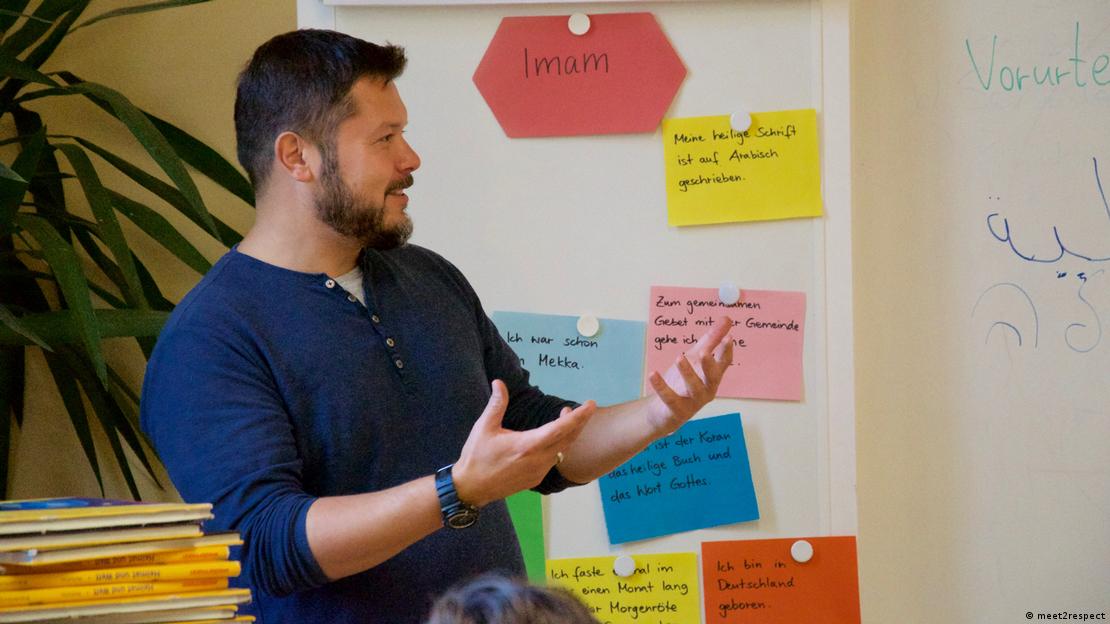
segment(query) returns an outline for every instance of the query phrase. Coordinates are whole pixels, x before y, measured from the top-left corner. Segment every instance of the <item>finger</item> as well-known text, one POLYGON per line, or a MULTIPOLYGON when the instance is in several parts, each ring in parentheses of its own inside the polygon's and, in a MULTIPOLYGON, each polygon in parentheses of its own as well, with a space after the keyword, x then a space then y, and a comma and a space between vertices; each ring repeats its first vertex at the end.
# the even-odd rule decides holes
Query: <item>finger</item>
POLYGON ((656 394, 668 406, 676 405, 683 397, 675 392, 666 382, 663 378, 657 371, 653 371, 649 377, 649 382, 656 394))
POLYGON ((713 328, 701 336, 693 349, 700 350, 711 352, 717 347, 732 328, 732 321, 730 317, 724 315, 717 319, 713 328))
POLYGON ((730 337, 723 345, 720 356, 716 358, 723 370, 732 364, 734 355, 734 342, 730 337))
POLYGON ((687 396, 690 397, 698 396, 706 391, 706 385, 696 372, 693 367, 685 356, 680 356, 676 363, 676 367, 682 378, 686 386, 687 396))
POLYGON ((521 441, 537 452, 554 452, 553 449, 561 449, 566 443, 568 437, 577 436, 592 416, 596 410, 596 402, 589 401, 573 410, 564 410, 559 418, 540 427, 521 433, 521 441))
POLYGON ((715 357, 716 362, 713 368, 714 372, 714 381, 710 384, 713 388, 715 394, 716 392, 716 387, 720 384, 721 380, 726 373, 729 366, 731 366, 733 357, 733 343, 731 339, 719 348, 720 354, 715 357))
POLYGON ((486 406, 475 425, 475 427, 480 427, 488 431, 495 431, 501 429, 508 402, 508 392, 504 383, 498 379, 491 382, 491 394, 486 406))
POLYGON ((709 386, 711 381, 710 375, 714 374, 718 366, 715 357, 715 351, 721 348, 719 344, 716 349, 712 350, 708 350, 701 354, 699 361, 698 359, 699 370, 697 370, 699 376, 706 386, 709 386))
POLYGON ((712 351, 714 359, 719 362, 723 357, 724 352, 726 348, 732 344, 732 340, 730 339, 722 342, 712 351))
POLYGON ((592 399, 577 408, 567 412, 559 419, 562 420, 566 419, 569 425, 560 432, 560 443, 565 446, 570 444, 579 436, 595 413, 597 409, 597 404, 592 399))
MULTIPOLYGON (((583 409, 588 410, 588 418, 580 418, 580 424, 575 428, 567 432, 563 439, 564 450, 575 442, 584 430, 586 425, 596 412, 597 407, 595 402, 591 400, 578 409, 583 409)), ((566 413, 569 417, 570 410, 567 410, 566 413)))

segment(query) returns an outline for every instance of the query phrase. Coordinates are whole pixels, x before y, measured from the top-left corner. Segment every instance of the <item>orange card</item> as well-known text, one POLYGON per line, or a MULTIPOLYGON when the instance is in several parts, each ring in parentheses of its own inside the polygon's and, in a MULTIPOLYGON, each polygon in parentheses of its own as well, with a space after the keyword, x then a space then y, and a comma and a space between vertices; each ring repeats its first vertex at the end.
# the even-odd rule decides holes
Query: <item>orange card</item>
POLYGON ((799 622, 830 624, 860 624, 860 615, 855 536, 839 536, 737 541, 702 542, 702 558, 706 624, 758 623, 763 624, 795 624, 799 622), (802 564, 792 555, 792 547, 803 561, 808 550, 812 556, 802 564), (795 548, 798 541, 808 542, 809 550, 802 544, 795 548))

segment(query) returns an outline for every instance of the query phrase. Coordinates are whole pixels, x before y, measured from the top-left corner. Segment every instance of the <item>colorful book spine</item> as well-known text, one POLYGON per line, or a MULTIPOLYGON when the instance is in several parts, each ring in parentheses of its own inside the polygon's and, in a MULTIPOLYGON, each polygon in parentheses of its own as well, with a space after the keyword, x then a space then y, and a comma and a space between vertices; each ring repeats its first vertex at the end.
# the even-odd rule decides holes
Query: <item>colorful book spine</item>
POLYGON ((231 549, 227 546, 210 546, 183 550, 105 557, 65 563, 45 564, 35 566, 12 564, 0 565, 0 579, 5 575, 14 575, 52 573, 92 569, 191 563, 206 561, 227 560, 231 549))
POLYGON ((69 587, 58 587, 39 589, 12 591, 0 591, 0 608, 40 605, 84 601, 110 601, 115 599, 150 595, 210 591, 228 588, 228 578, 210 578, 208 579, 190 579, 174 581, 123 583, 69 587))
POLYGON ((236 576, 240 573, 240 564, 235 561, 213 561, 152 566, 92 569, 40 574, 0 576, 0 592, 55 587, 179 580, 195 578, 224 578, 236 576))
POLYGON ((89 624, 105 624, 144 623, 158 620, 148 615, 175 611, 184 617, 170 617, 162 619, 169 621, 188 619, 195 614, 197 609, 213 610, 213 614, 204 613, 202 619, 228 618, 235 616, 235 605, 250 603, 250 591, 246 589, 220 589, 167 594, 123 596, 64 603, 53 603, 8 607, 0 607, 0 624, 23 622, 37 622, 55 624, 72 624, 79 616, 81 622, 89 624))

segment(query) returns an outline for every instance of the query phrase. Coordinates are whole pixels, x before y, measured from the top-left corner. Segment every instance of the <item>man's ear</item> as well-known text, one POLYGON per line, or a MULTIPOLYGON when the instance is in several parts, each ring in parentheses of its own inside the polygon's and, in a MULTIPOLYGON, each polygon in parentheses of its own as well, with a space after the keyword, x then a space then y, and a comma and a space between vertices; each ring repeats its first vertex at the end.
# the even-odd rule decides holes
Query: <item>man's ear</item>
POLYGON ((283 172, 297 182, 311 182, 317 178, 316 173, 319 169, 321 160, 318 149, 312 144, 299 135, 289 130, 280 134, 276 139, 274 145, 275 159, 279 172, 283 172))

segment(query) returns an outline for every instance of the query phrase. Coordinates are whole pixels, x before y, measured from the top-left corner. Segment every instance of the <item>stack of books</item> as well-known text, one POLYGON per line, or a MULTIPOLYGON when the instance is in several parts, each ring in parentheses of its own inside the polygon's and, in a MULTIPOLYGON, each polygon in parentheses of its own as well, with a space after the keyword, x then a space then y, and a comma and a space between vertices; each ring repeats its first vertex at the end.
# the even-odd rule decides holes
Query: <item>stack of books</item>
POLYGON ((217 623, 254 621, 254 617, 237 615, 238 607, 251 601, 248 589, 229 588, 229 579, 240 574, 240 564, 229 559, 229 548, 242 543, 237 533, 203 533, 202 522, 213 517, 210 504, 150 503, 88 498, 57 498, 0 502, 0 622, 64 622, 72 624, 217 623))

